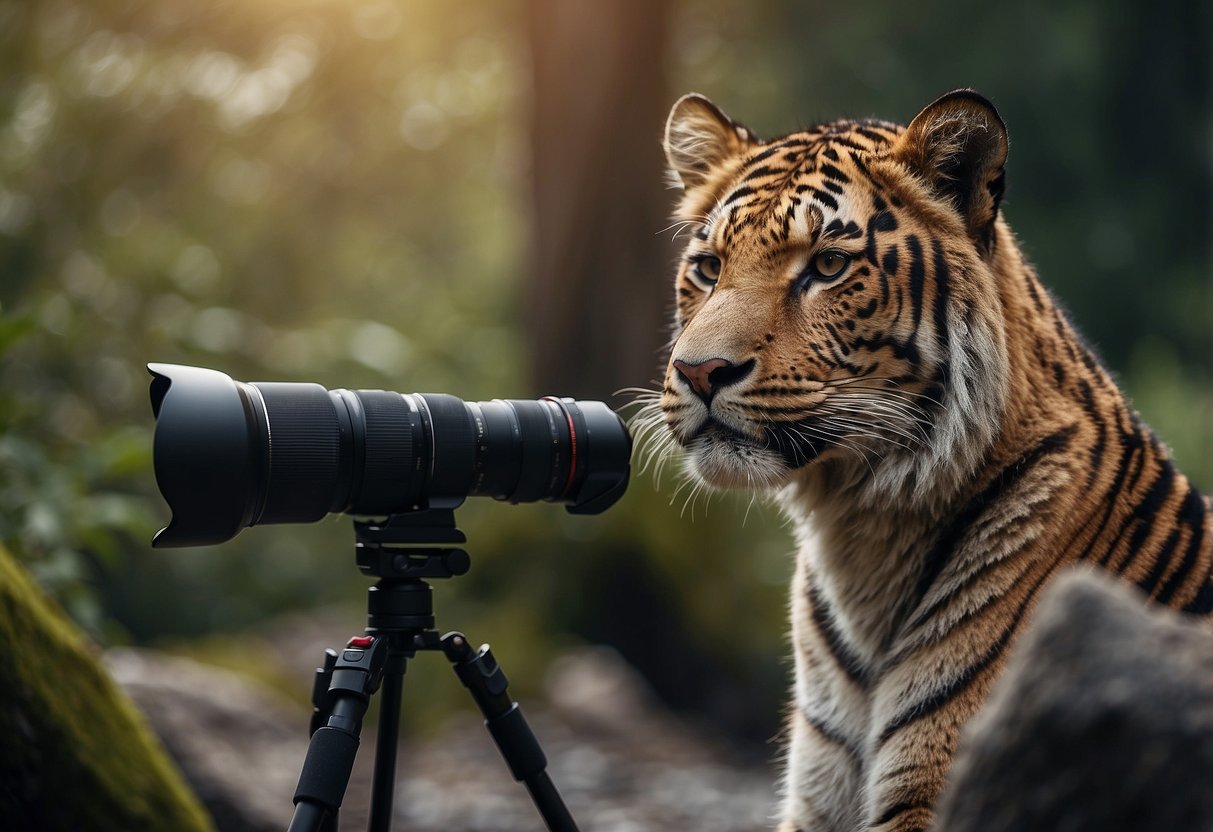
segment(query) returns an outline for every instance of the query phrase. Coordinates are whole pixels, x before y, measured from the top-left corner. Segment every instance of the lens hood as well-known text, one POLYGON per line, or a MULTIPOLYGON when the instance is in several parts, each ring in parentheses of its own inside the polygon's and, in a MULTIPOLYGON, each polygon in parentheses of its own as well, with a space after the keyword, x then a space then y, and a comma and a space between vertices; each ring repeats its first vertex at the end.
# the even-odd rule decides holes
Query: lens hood
POLYGON ((153 379, 150 388, 151 405, 157 422, 154 440, 154 466, 157 484, 172 513, 170 523, 153 537, 154 548, 218 544, 229 539, 256 520, 262 500, 267 469, 268 426, 255 388, 238 383, 221 371, 187 366, 153 363, 147 365, 153 379))

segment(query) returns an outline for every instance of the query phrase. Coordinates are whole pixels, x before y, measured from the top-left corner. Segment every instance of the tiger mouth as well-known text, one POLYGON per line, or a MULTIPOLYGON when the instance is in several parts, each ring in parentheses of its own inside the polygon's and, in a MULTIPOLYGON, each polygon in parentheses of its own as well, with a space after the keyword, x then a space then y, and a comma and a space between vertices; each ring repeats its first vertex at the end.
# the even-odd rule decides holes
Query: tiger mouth
POLYGON ((693 434, 687 444, 690 445, 700 440, 713 441, 721 441, 732 444, 757 448, 761 446, 755 439, 739 430, 728 425, 714 417, 708 417, 693 434))
POLYGON ((759 488, 777 485, 791 472, 806 465, 818 456, 824 448, 789 425, 767 424, 761 426, 763 438, 757 438, 710 417, 695 432, 685 444, 699 476, 710 484, 723 487, 759 488))
POLYGON ((802 467, 818 457, 825 450, 824 443, 807 435, 794 423, 767 423, 760 426, 766 441, 762 441, 713 417, 709 417, 695 432, 686 444, 688 448, 720 445, 740 451, 744 450, 773 452, 779 456, 788 468, 795 469, 802 467))

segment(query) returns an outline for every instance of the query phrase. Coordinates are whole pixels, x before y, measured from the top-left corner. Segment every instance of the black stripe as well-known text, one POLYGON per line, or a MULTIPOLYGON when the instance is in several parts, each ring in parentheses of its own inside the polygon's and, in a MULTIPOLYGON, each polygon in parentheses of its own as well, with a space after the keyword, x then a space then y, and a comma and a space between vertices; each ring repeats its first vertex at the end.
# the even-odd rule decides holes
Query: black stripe
MULTIPOLYGON (((987 562, 964 578, 964 583, 948 596, 938 599, 915 617, 922 621, 926 621, 977 584, 984 582, 989 573, 999 567, 1006 566, 1010 561, 1023 552, 1023 546, 999 559, 987 562)), ((1001 600, 1001 596, 996 594, 990 596, 977 607, 967 609, 953 622, 948 630, 921 644, 911 644, 899 650, 885 661, 887 666, 894 667, 911 654, 945 640, 952 632, 961 628, 982 615, 991 607, 1001 600)), ((1029 560, 1010 583, 1015 586, 1035 564, 1029 560)))
POLYGON ((870 671, 847 644, 835 627, 828 605, 815 584, 810 583, 808 593, 812 620, 836 663, 851 681, 865 690, 870 685, 870 671))
POLYGON ((875 298, 871 298, 865 306, 856 310, 855 314, 860 319, 865 319, 869 318, 874 314, 878 307, 878 303, 875 298))
MULTIPOLYGON (((867 234, 866 255, 869 262, 874 266, 878 264, 877 239, 877 233, 893 229, 887 228, 889 220, 892 220, 892 215, 886 211, 874 214, 869 220, 867 226, 867 234)), ((893 219, 893 227, 896 228, 896 221, 893 219)))
MULTIPOLYGON (((915 601, 912 610, 920 609, 929 591, 942 572, 960 542, 973 528, 986 509, 1004 499, 1007 493, 1019 482, 1021 478, 1045 456, 1065 448, 1076 430, 1076 426, 1070 425, 1040 441, 1036 446, 1022 455, 1006 467, 972 500, 962 509, 925 557, 914 597, 915 601)), ((920 611, 913 616, 907 627, 915 626, 923 621, 925 611, 920 611)))
POLYGON ((935 297, 934 308, 934 318, 935 334, 942 352, 947 357, 950 339, 950 334, 947 322, 947 303, 950 292, 950 272, 940 244, 938 240, 933 239, 931 243, 933 256, 935 297))
POLYGON ((774 167, 763 165, 746 171, 742 181, 759 178, 774 174, 786 174, 790 172, 789 168, 781 167, 774 167))
POLYGON ((893 805, 888 809, 874 822, 873 826, 881 826, 891 821, 901 815, 911 811, 921 810, 930 808, 930 804, 922 801, 916 801, 912 802, 904 802, 893 805))
POLYGON ((720 207, 727 206, 749 195, 756 193, 756 189, 748 185, 742 185, 731 192, 727 198, 722 202, 720 207))
MULTIPOLYGON (((746 166, 750 166, 766 159, 787 148, 793 142, 786 142, 781 144, 771 146, 748 158, 745 162, 746 166)), ((799 142, 798 145, 802 146, 808 143, 804 142, 799 142)))
POLYGON ((905 762, 892 768, 881 771, 878 781, 878 786, 899 778, 906 774, 922 770, 924 767, 921 761, 916 760, 911 762, 905 762))
POLYGON ((1152 597, 1157 586, 1170 562, 1170 557, 1178 543, 1181 531, 1177 528, 1172 530, 1164 542, 1163 546, 1155 553, 1154 561, 1148 574, 1137 582, 1137 586, 1143 590, 1147 595, 1152 597))
POLYGON ((837 330, 828 320, 824 325, 827 331, 841 352, 841 357, 837 357, 837 361, 842 364, 844 358, 850 354, 851 348, 844 342, 842 337, 837 330))
POLYGON ((1170 459, 1164 459, 1162 471, 1143 500, 1133 511, 1139 523, 1130 540, 1125 559, 1117 565, 1114 571, 1122 572, 1132 563, 1153 530, 1158 518, 1158 514, 1166 500, 1170 498, 1174 484, 1176 473, 1174 465, 1170 459))
POLYGON ((811 194, 817 201, 833 210, 838 210, 839 204, 835 198, 829 192, 816 188, 811 188, 811 194))
POLYGON ((798 713, 808 726, 816 733, 824 739, 842 749, 858 763, 862 760, 862 752, 845 736, 832 726, 819 719, 808 714, 802 708, 798 708, 798 713))
POLYGON ((917 332, 921 316, 921 308, 925 282, 925 267, 922 248, 918 237, 911 233, 906 239, 909 257, 910 269, 910 292, 913 330, 917 332))
POLYGON ((853 340, 852 347, 854 351, 867 350, 873 353, 886 348, 891 351, 895 358, 906 361, 915 366, 920 363, 920 355, 915 344, 911 342, 902 343, 892 338, 883 335, 879 337, 869 338, 858 337, 853 340))
POLYGON ((873 144, 880 145, 889 143, 889 136, 875 131, 866 126, 860 126, 855 130, 858 134, 870 140, 873 144))
POLYGON ((872 153, 870 148, 843 137, 831 137, 830 144, 837 147, 842 147, 848 150, 848 156, 852 164, 874 185, 883 186, 872 174, 864 158, 872 153))
POLYGON ((893 244, 887 248, 880 263, 881 270, 887 274, 896 274, 898 267, 898 258, 899 254, 897 245, 893 244))
POLYGON ((1097 436, 1091 450, 1090 466, 1086 482, 1086 489, 1089 490, 1093 485, 1101 464, 1106 443, 1107 435, 1107 425, 1102 415, 1097 409, 1091 387, 1086 379, 1080 378, 1078 380, 1083 408, 1091 420, 1097 427, 1097 436))
POLYGON ((823 364, 830 365, 834 362, 823 352, 818 343, 814 342, 810 342, 808 346, 813 353, 815 357, 819 359, 823 364))
MULTIPOLYGON (((1096 523, 1092 536, 1083 550, 1077 557, 1086 560, 1091 554, 1117 505, 1117 499, 1135 456, 1139 456, 1138 465, 1144 459, 1143 446, 1140 435, 1133 433, 1121 433, 1123 449, 1114 480, 1104 494, 1101 502, 1104 507, 1102 515, 1096 523)), ((1089 515, 1087 519, 1066 544, 1063 551, 1068 551, 1082 533, 1088 529, 1095 515, 1089 515)))
POLYGON ((1045 307, 1040 292, 1037 287, 1035 278, 1031 271, 1025 268, 1023 272, 1025 284, 1034 307, 1038 313, 1044 313, 1045 307))
MULTIPOLYGON (((1158 441, 1144 426, 1135 412, 1130 412, 1129 415, 1131 432, 1138 436, 1138 441, 1142 443, 1143 448, 1148 446, 1148 449, 1154 451, 1156 455, 1159 450, 1158 441)), ((1126 494, 1131 494, 1135 489, 1139 478, 1144 471, 1147 454, 1143 453, 1133 471, 1127 480, 1125 488, 1126 494)))
MULTIPOLYGON (((1117 532, 1098 562, 1101 567, 1108 566, 1122 539, 1134 523, 1138 524, 1126 548, 1125 557, 1113 566, 1107 567, 1118 573, 1132 561, 1133 554, 1139 549, 1152 530, 1160 507, 1170 493, 1176 473, 1172 461, 1164 458, 1161 462, 1161 469, 1142 499, 1135 504, 1133 510, 1122 522, 1117 532)), ((1157 453, 1159 449, 1155 440, 1151 437, 1151 447, 1157 453)))
MULTIPOLYGON (((1206 509, 1203 498, 1195 488, 1191 487, 1179 513, 1180 520, 1188 526, 1190 531, 1189 541, 1179 567, 1173 573, 1157 596, 1158 603, 1169 605, 1174 595, 1196 565, 1200 557, 1203 544, 1206 509)), ((1204 584, 1210 581, 1207 575, 1204 584)))
POLYGON ((899 730, 938 711, 969 687, 984 670, 997 660, 1013 636, 1041 586, 1063 562, 1059 561, 1052 565, 1030 589, 1007 626, 985 654, 973 664, 967 667, 942 690, 927 699, 912 706, 895 717, 880 732, 875 751, 879 751, 899 730))
POLYGON ((873 218, 871 227, 880 232, 884 232, 896 230, 899 226, 896 217, 889 211, 885 210, 880 212, 873 218))
MULTIPOLYGON (((1049 366, 1052 370, 1055 382, 1058 388, 1064 387, 1066 378, 1066 374, 1064 369, 1060 362, 1052 361, 1049 366)), ((1045 353, 1045 347, 1041 343, 1039 350, 1043 360, 1045 353)))
POLYGON ((835 166, 828 163, 822 163, 819 169, 822 174, 827 178, 839 181, 843 183, 849 183, 850 179, 840 170, 835 166))
POLYGON ((1194 597, 1182 610, 1185 613, 1191 613, 1199 615, 1207 615, 1213 611, 1213 584, 1205 583, 1194 597))

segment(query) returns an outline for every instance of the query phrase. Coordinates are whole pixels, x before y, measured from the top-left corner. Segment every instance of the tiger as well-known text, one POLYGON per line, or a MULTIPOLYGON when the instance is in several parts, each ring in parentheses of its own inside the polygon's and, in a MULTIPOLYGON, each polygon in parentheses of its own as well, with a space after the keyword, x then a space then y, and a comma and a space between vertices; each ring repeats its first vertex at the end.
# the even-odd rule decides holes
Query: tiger
POLYGON ((663 381, 636 416, 637 432, 661 464, 680 455, 695 486, 771 496, 795 529, 796 557, 790 592, 792 674, 776 820, 780 832, 908 832, 929 829, 964 727, 986 699, 1043 588, 1070 564, 1090 564, 1135 585, 1157 603, 1206 617, 1213 608, 1213 505, 1183 475, 1028 263, 1001 211, 1009 137, 995 105, 973 90, 960 88, 931 102, 905 126, 878 120, 835 120, 765 141, 700 94, 683 95, 670 109, 663 142, 671 182, 679 191, 673 218, 688 239, 676 268, 675 320, 663 381))

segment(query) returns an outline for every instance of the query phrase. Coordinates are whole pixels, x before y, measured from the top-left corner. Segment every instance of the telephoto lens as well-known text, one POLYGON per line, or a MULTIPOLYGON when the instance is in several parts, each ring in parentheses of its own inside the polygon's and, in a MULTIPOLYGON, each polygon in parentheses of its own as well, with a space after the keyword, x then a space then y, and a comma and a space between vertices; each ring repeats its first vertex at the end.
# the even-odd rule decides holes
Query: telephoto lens
POLYGON ((485 496, 514 503, 538 501, 562 502, 572 514, 596 514, 611 506, 627 490, 632 442, 622 419, 602 402, 555 398, 467 402, 450 395, 325 388, 315 383, 241 382, 213 369, 152 363, 150 397, 155 418, 154 465, 158 486, 172 512, 171 522, 152 539, 156 548, 207 545, 228 541, 244 527, 261 524, 314 522, 329 513, 381 516, 423 508, 430 500, 485 496))

